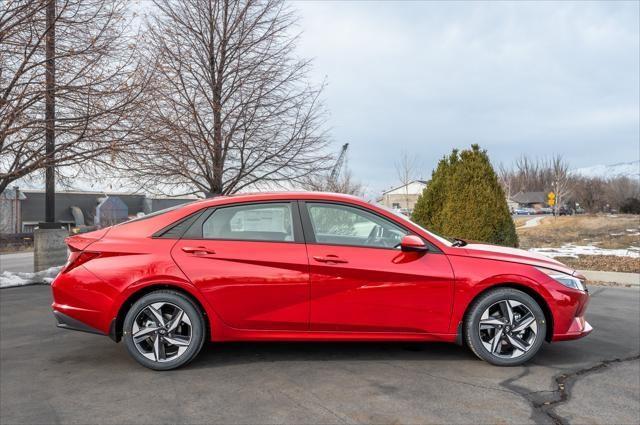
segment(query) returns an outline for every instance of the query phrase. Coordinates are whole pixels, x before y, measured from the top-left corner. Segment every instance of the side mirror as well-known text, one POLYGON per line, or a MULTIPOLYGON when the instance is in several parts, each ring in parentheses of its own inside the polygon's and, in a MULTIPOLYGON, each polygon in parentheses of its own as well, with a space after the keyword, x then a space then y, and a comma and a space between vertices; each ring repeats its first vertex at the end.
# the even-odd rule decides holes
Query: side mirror
POLYGON ((400 243, 401 250, 407 252, 424 252, 428 251, 428 247, 423 240, 419 237, 415 235, 405 235, 402 239, 400 243))

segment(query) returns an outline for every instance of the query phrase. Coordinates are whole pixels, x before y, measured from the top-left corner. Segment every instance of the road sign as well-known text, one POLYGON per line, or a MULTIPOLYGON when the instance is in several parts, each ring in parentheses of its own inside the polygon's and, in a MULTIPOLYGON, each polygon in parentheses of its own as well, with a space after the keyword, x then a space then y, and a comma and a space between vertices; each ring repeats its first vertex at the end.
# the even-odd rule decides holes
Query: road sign
POLYGON ((554 206, 555 204, 555 199, 556 197, 554 192, 550 192, 548 195, 548 205, 550 206, 554 206))

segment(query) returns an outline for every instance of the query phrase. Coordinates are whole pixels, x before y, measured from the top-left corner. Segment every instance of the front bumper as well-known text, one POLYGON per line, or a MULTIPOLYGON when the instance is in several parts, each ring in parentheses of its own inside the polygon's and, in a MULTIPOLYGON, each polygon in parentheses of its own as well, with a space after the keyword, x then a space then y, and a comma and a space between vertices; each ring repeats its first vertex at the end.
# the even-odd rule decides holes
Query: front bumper
POLYGON ((562 341, 578 339, 583 337, 591 333, 593 329, 591 325, 582 317, 575 317, 572 322, 567 332, 560 334, 555 334, 553 340, 556 341, 562 341))
POLYGON ((553 291, 553 297, 555 301, 555 307, 552 309, 554 314, 554 329, 552 341, 562 341, 579 339, 586 336, 592 332, 594 328, 585 320, 585 314, 590 300, 590 296, 588 290, 583 291, 562 287, 558 284, 559 290, 553 291))

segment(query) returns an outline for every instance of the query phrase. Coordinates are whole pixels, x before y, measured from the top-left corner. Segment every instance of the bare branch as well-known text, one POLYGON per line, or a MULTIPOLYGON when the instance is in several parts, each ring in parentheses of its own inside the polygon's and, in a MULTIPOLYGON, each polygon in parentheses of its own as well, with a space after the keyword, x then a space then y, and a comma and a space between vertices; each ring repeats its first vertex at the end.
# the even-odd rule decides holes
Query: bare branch
POLYGON ((148 182, 147 190, 174 194, 198 192, 207 196, 232 193, 253 188, 290 186, 326 169, 330 158, 325 152, 324 109, 320 100, 322 88, 309 85, 306 77, 311 62, 296 59, 294 52, 297 37, 291 35, 296 16, 282 0, 253 1, 225 0, 189 0, 181 2, 157 1, 144 33, 143 60, 153 70, 148 101, 142 107, 136 123, 142 146, 123 152, 118 167, 133 180, 148 182))
POLYGON ((135 128, 134 119, 139 110, 137 106, 142 99, 142 90, 147 74, 138 62, 138 55, 134 47, 136 36, 128 29, 131 17, 127 12, 127 0, 57 0, 57 11, 55 19, 56 43, 56 80, 55 84, 56 110, 55 120, 56 146, 52 157, 46 157, 44 146, 44 128, 45 64, 44 43, 45 37, 50 30, 46 25, 45 10, 48 0, 5 0, 0 7, 0 101, 0 193, 13 181, 42 169, 52 163, 58 166, 87 165, 89 161, 105 161, 105 157, 112 158, 114 152, 137 141, 132 135, 135 128))

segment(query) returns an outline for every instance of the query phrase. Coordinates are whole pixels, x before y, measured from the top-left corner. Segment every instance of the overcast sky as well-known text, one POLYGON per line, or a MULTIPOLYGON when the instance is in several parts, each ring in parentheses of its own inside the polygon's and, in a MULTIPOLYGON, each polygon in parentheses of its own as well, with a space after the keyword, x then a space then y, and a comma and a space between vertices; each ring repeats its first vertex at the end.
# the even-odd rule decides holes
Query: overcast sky
POLYGON ((565 155, 573 168, 638 160, 640 155, 640 11, 638 2, 542 2, 538 3, 478 2, 329 2, 296 1, 294 5, 301 17, 300 28, 303 33, 298 48, 301 57, 314 58, 313 81, 327 80, 328 85, 325 94, 331 137, 337 150, 342 143, 350 142, 349 164, 354 174, 374 192, 398 183, 394 165, 403 150, 420 159, 423 178, 429 178, 436 161, 454 147, 463 148, 475 142, 487 149, 494 163, 510 163, 524 152, 538 157, 557 153, 565 155))

